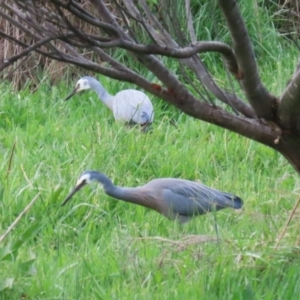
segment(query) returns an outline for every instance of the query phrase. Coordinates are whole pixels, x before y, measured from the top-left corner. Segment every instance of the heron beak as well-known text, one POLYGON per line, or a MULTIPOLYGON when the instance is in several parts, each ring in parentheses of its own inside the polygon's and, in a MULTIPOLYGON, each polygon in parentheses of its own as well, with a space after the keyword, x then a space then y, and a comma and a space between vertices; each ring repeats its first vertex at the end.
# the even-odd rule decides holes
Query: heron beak
POLYGON ((68 195, 63 202, 61 206, 63 206, 72 198, 74 194, 78 192, 82 187, 86 185, 86 182, 84 181, 80 183, 73 188, 73 189, 68 195))
POLYGON ((64 101, 67 101, 68 100, 76 94, 78 89, 76 87, 65 99, 64 101))

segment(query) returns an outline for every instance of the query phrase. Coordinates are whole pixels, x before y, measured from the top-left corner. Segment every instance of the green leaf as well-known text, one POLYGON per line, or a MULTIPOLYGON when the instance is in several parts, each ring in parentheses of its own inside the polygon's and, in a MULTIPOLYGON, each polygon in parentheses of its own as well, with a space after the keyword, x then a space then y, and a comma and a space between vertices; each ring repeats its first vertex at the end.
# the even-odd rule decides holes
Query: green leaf
POLYGON ((31 258, 33 259, 30 259, 24 262, 19 263, 19 269, 20 271, 23 275, 28 274, 33 275, 31 274, 35 273, 35 269, 33 267, 33 263, 34 265, 35 258, 31 258))
POLYGON ((36 222, 32 224, 28 227, 26 229, 22 234, 20 237, 20 240, 25 241, 27 241, 28 240, 40 230, 41 224, 38 222, 36 222))
POLYGON ((62 188, 64 187, 59 186, 57 187, 56 187, 55 191, 52 193, 49 199, 49 203, 55 203, 55 200, 56 202, 58 198, 59 200, 59 196, 64 189, 62 188))
POLYGON ((13 285, 14 279, 15 278, 5 278, 7 279, 0 280, 0 292, 6 289, 11 289, 13 285))
POLYGON ((11 261, 12 261, 16 258, 19 247, 21 244, 20 242, 18 246, 16 242, 15 245, 14 245, 10 243, 9 244, 2 248, 0 248, 0 261, 6 260, 11 261))
POLYGON ((0 261, 5 260, 12 260, 10 259, 11 255, 11 248, 10 246, 12 245, 7 245, 7 246, 0 248, 0 261))
POLYGON ((15 259, 17 255, 18 251, 24 242, 28 240, 35 234, 39 231, 41 226, 40 223, 36 222, 26 228, 26 229, 21 235, 19 238, 2 248, 0 248, 0 261, 3 260, 9 260, 11 261, 15 259))

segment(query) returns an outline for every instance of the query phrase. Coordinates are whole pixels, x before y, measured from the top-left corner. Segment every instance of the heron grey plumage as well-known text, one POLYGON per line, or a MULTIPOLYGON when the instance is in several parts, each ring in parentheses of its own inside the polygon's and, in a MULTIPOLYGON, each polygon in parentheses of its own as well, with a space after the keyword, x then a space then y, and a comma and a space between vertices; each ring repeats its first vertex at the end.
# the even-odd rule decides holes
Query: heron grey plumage
POLYGON ((74 90, 67 96, 65 100, 68 100, 74 95, 81 91, 90 89, 94 90, 97 94, 99 98, 113 113, 115 120, 120 121, 137 123, 143 126, 150 125, 153 121, 154 115, 153 108, 152 104, 148 96, 144 93, 140 91, 132 89, 129 89, 118 92, 115 96, 110 95, 103 86, 96 78, 88 76, 84 76, 78 80, 74 90))
POLYGON ((85 171, 79 178, 74 188, 65 199, 61 205, 65 205, 73 196, 77 192, 85 185, 95 181, 102 185, 106 194, 114 198, 149 208, 154 210, 172 220, 177 219, 183 223, 189 221, 193 216, 200 215, 216 210, 217 211, 229 207, 236 209, 242 208, 244 202, 240 198, 234 195, 216 190, 197 182, 187 180, 171 178, 161 178, 152 180, 143 186, 132 188, 115 186, 109 178, 102 173, 95 171, 85 171))

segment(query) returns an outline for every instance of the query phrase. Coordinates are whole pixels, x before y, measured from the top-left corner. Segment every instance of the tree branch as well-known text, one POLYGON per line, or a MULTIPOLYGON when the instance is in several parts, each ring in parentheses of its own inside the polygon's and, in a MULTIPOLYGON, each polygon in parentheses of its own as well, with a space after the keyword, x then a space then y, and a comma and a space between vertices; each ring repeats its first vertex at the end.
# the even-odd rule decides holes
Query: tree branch
MULTIPOLYGON (((181 62, 183 63, 196 74, 201 83, 217 98, 221 101, 232 107, 244 115, 250 117, 255 117, 255 114, 252 108, 236 96, 221 89, 211 77, 204 66, 200 59, 191 58, 189 59, 182 59, 181 62)), ((131 15, 138 20, 143 20, 142 24, 147 30, 158 45, 162 47, 169 47, 173 49, 178 49, 179 47, 169 34, 162 26, 155 16, 152 14, 144 1, 140 0, 145 13, 147 15, 149 22, 147 22, 142 17, 131 0, 125 0, 124 2, 131 15)), ((235 73, 235 77, 240 77, 234 53, 231 48, 224 44, 234 56, 231 56, 226 50, 226 57, 225 59, 226 63, 230 68, 231 72, 235 73)), ((223 48, 223 53, 225 53, 223 48)))
POLYGON ((241 83, 251 105, 259 118, 264 118, 268 120, 274 120, 275 116, 274 112, 275 106, 275 97, 270 94, 265 88, 260 80, 257 67, 254 53, 248 33, 238 7, 237 1, 233 0, 218 0, 219 4, 223 12, 229 28, 232 38, 234 51, 235 51, 242 78, 241 83))
POLYGON ((287 129, 296 129, 300 131, 300 70, 298 70, 289 84, 283 93, 279 102, 278 111, 278 116, 283 127, 287 129))
POLYGON ((41 46, 49 42, 49 41, 57 39, 59 37, 52 37, 54 36, 47 37, 30 46, 26 47, 27 45, 23 43, 21 43, 16 39, 7 35, 4 32, 0 31, 0 35, 9 40, 11 40, 17 43, 23 47, 25 47, 27 48, 16 55, 13 56, 8 58, 5 58, 5 60, 1 66, 0 64, 0 71, 17 61, 19 59, 23 57, 28 55, 31 52, 35 50, 41 46))
POLYGON ((185 4, 187 19, 187 26, 190 36, 190 38, 193 44, 194 43, 197 41, 196 35, 194 30, 192 14, 191 9, 190 0, 185 0, 185 4))
POLYGON ((241 113, 245 116, 253 118, 256 116, 252 108, 235 95, 236 94, 229 93, 220 88, 211 77, 211 76, 205 67, 200 59, 194 57, 190 60, 185 60, 185 64, 189 66, 189 68, 193 70, 198 77, 202 84, 220 100, 225 103, 229 105, 241 113))

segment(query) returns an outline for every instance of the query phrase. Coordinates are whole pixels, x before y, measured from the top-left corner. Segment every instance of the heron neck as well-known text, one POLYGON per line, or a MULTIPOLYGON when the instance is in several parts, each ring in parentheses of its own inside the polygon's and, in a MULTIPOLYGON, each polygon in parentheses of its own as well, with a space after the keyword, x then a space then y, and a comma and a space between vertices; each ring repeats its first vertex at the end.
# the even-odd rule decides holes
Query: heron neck
POLYGON ((95 86, 94 90, 96 91, 99 98, 106 106, 112 110, 113 108, 113 96, 109 94, 106 90, 99 81, 98 83, 97 81, 97 86, 95 86))
POLYGON ((155 209, 154 205, 156 204, 154 203, 149 202, 147 197, 140 188, 130 188, 114 186, 111 188, 105 188, 105 192, 110 196, 114 198, 128 202, 146 207, 150 208, 155 209))

